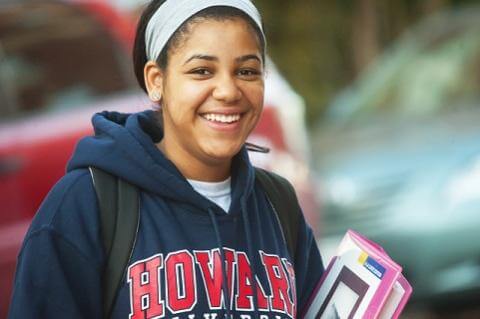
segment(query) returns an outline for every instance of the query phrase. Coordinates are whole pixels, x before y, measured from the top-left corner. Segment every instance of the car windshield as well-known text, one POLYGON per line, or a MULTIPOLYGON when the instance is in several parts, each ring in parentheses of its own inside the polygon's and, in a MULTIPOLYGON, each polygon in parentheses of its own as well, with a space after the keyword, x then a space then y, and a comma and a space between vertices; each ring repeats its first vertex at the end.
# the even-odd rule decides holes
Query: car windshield
POLYGON ((112 40, 112 36, 94 18, 75 6, 58 3, 43 4, 18 4, 0 6, 0 116, 4 118, 20 116, 26 113, 51 111, 56 109, 74 107, 111 94, 126 90, 132 83, 124 67, 125 63, 120 53, 123 49, 112 40))
POLYGON ((339 113, 334 116, 353 121, 362 121, 372 116, 403 118, 430 117, 440 113, 466 109, 477 106, 480 99, 480 35, 480 24, 475 25, 451 27, 447 31, 431 30, 418 37, 412 36, 406 41, 401 42, 374 65, 349 93, 342 96, 335 101, 333 107, 339 113))

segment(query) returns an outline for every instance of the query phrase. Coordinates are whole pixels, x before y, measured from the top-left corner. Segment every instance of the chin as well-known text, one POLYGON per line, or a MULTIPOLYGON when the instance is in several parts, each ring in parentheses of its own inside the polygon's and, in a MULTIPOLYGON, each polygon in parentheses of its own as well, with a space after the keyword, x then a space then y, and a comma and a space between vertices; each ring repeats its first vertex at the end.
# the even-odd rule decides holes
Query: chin
POLYGON ((244 143, 233 143, 235 144, 230 143, 226 146, 225 143, 215 143, 215 145, 210 145, 207 149, 209 150, 205 152, 212 158, 219 161, 220 162, 228 160, 230 160, 240 151, 243 144, 244 143))

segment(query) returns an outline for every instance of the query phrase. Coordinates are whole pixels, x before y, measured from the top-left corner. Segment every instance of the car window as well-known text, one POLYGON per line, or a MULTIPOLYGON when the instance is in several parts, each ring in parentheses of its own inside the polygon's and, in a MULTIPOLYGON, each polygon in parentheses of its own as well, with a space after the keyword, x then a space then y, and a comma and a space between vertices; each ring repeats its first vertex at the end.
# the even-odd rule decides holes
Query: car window
POLYGON ((441 113, 468 109, 474 107, 478 107, 480 98, 480 39, 478 35, 480 31, 480 24, 470 21, 463 23, 456 21, 457 25, 449 30, 430 28, 420 31, 421 36, 416 35, 398 43, 394 50, 383 56, 369 73, 358 82, 353 90, 336 101, 336 109, 332 114, 340 118, 361 122, 367 120, 372 116, 406 118, 434 116, 441 113))
POLYGON ((408 62, 392 80, 383 93, 383 97, 376 101, 376 107, 383 109, 390 108, 392 112, 399 113, 399 115, 433 115, 446 109, 469 105, 468 102, 477 97, 480 88, 479 83, 475 79, 472 66, 480 59, 480 40, 477 32, 466 32, 456 37, 426 48, 418 53, 416 57, 408 62))
POLYGON ((0 115, 1 119, 37 112, 51 111, 56 109, 74 107, 111 94, 128 89, 132 84, 131 75, 125 69, 126 61, 123 49, 113 41, 112 37, 96 19, 73 5, 58 3, 40 3, 35 4, 0 5, 0 84, 2 88, 0 95, 0 115))

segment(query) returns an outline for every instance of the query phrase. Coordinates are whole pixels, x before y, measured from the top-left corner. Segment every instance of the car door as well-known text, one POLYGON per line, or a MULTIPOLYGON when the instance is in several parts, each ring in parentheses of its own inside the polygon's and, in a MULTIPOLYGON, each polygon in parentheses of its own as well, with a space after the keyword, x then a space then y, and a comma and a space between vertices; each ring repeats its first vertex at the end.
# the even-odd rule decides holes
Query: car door
MULTIPOLYGON (((64 173, 65 166, 78 139, 91 132, 88 120, 79 117, 80 110, 128 91, 134 86, 133 76, 128 69, 127 52, 124 45, 100 18, 107 13, 104 6, 101 11, 94 6, 78 6, 73 3, 45 1, 0 3, 0 292, 0 318, 5 318, 17 253, 32 217, 50 188, 64 173)), ((89 110, 89 115, 98 109, 89 110)))

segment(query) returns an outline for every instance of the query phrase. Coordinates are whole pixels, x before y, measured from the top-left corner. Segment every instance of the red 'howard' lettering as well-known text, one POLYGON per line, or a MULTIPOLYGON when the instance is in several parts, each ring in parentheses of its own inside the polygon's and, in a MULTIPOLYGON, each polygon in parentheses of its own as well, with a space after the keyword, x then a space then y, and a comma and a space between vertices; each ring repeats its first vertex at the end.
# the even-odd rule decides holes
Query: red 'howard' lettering
MULTIPOLYGON (((219 248, 211 250, 201 251, 195 251, 194 256, 186 250, 172 252, 164 259, 162 254, 158 254, 149 258, 134 263, 128 269, 127 275, 130 291, 130 319, 158 319, 178 313, 192 311, 197 304, 198 289, 205 291, 210 310, 220 310, 227 302, 223 299, 227 297, 232 310, 247 311, 253 311, 255 307, 262 311, 271 311, 283 313, 294 319, 296 310, 296 298, 295 275, 293 265, 286 259, 260 252, 260 254, 265 271, 261 277, 254 276, 249 258, 245 253, 225 248, 225 268, 227 280, 226 286, 227 292, 223 292, 223 282, 222 261, 219 248), (265 292, 266 285, 258 280, 266 275, 270 289, 268 296, 265 292), (196 270, 201 273, 204 287, 197 287, 196 270), (235 296, 232 288, 236 287, 235 296), (161 297, 165 295, 166 301, 161 297), (256 298, 257 304, 253 304, 256 298)), ((212 318, 217 314, 212 314, 212 318)))
POLYGON ((200 268, 202 276, 207 293, 208 302, 211 309, 220 309, 221 305, 222 287, 221 260, 216 253, 212 261, 211 255, 211 251, 196 251, 195 254, 196 261, 200 268))
POLYGON ((291 317, 293 317, 294 305, 292 300, 289 294, 290 287, 290 283, 284 270, 279 256, 275 255, 269 255, 261 252, 262 261, 266 269, 269 280, 271 291, 270 301, 272 310, 275 310, 286 313, 291 317))
POLYGON ((164 316, 164 303, 161 299, 159 285, 160 287, 160 280, 159 271, 163 266, 163 256, 160 254, 146 260, 140 261, 130 266, 128 270, 128 280, 130 288, 130 292, 131 312, 129 318, 134 319, 156 318, 164 316))
MULTIPOLYGON (((242 252, 237 252, 237 288, 236 305, 238 310, 253 310, 254 306, 252 300, 253 302, 253 284, 251 267, 250 263, 246 254, 242 252)), ((259 281, 255 277, 257 289, 257 296, 258 308, 261 310, 268 310, 268 301, 264 291, 259 281)))
POLYGON ((297 303, 296 282, 295 273, 293 265, 286 259, 282 257, 282 260, 285 266, 288 276, 293 299, 293 317, 296 318, 296 310, 295 306, 297 303))
MULTIPOLYGON (((210 309, 221 309, 224 301, 222 292, 223 288, 222 286, 223 276, 221 266, 221 258, 219 249, 215 249, 211 251, 196 251, 195 253, 196 261, 200 268, 206 291, 210 309)), ((229 291, 228 296, 232 296, 232 288, 233 270, 235 262, 235 258, 234 251, 226 248, 224 250, 226 262, 227 282, 228 282, 227 286, 229 291)))
POLYGON ((168 254, 165 260, 166 289, 167 299, 167 308, 173 313, 189 311, 193 309, 197 300, 196 289, 197 291, 193 256, 188 251, 184 250, 168 254))

